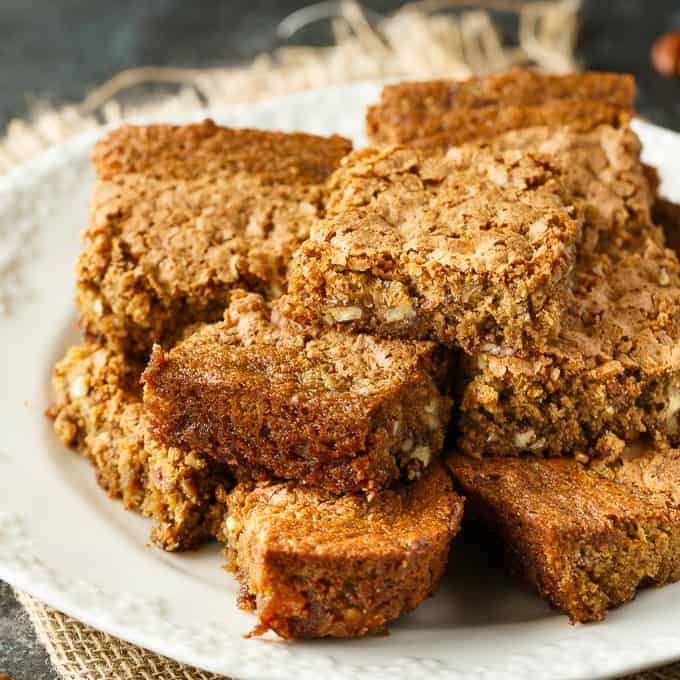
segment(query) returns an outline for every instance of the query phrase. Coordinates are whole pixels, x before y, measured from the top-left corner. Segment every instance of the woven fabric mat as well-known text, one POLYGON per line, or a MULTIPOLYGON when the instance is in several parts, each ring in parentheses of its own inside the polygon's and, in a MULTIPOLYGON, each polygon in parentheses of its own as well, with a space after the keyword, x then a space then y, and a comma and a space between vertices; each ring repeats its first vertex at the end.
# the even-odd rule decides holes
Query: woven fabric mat
POLYGON ((40 642, 44 646, 57 673, 64 680, 223 680, 223 677, 180 664, 172 660, 98 631, 47 606, 32 597, 16 591, 17 598, 27 613, 40 642))
MULTIPOLYGON (((81 131, 142 116, 160 119, 203 108, 217 107, 352 81, 402 77, 406 78, 461 77, 498 71, 518 65, 528 65, 558 73, 579 70, 573 53, 577 36, 579 0, 556 0, 552 2, 525 2, 521 0, 479 0, 478 9, 451 13, 446 10, 471 3, 460 0, 423 0, 409 4, 383 19, 364 12, 356 1, 344 0, 309 6, 291 15, 279 27, 279 36, 290 36, 309 22, 325 18, 332 22, 335 44, 326 48, 285 47, 272 55, 263 55, 244 68, 192 69, 144 67, 123 72, 89 94, 83 102, 58 109, 39 104, 27 120, 13 120, 0 144, 0 173, 81 131), (130 101, 129 90, 148 83, 168 83, 181 88, 169 97, 130 101), (493 10, 518 14, 518 34, 511 44, 504 42, 493 21, 493 10)), ((27 613, 60 678, 68 680, 224 680, 222 676, 191 668, 93 629, 49 607, 25 593, 15 593, 27 613)), ((635 675, 628 680, 680 680, 680 663, 664 669, 635 675)))

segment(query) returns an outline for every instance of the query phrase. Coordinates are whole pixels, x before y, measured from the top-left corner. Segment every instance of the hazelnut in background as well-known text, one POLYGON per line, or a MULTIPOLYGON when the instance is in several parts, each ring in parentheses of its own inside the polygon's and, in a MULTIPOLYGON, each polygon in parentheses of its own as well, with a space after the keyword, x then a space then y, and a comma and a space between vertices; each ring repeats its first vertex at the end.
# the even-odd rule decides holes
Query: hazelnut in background
POLYGON ((680 77, 680 31, 673 31, 665 34, 659 37, 653 44, 651 54, 652 62, 656 70, 661 74, 668 77, 680 77))

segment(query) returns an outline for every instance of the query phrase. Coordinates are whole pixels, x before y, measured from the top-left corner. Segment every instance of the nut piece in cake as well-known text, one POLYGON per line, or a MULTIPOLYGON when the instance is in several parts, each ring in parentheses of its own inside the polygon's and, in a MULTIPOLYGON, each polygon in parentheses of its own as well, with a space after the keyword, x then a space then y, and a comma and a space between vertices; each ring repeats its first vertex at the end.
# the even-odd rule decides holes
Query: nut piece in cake
POLYGON ((141 127, 126 126, 112 132, 95 146, 92 157, 98 179, 91 202, 90 223, 83 236, 84 249, 77 262, 77 298, 85 332, 120 351, 145 358, 154 342, 172 343, 190 323, 219 319, 234 287, 257 290, 272 298, 283 292, 290 255, 307 236, 311 220, 322 213, 326 179, 352 147, 349 141, 337 136, 326 138, 309 135, 221 128, 206 120, 203 124, 177 127, 165 125, 141 127))
POLYGON ((155 438, 167 445, 205 453, 231 466, 239 477, 267 479, 272 476, 320 486, 337 493, 378 489, 401 475, 413 479, 440 451, 450 414, 451 401, 439 386, 447 384, 449 360, 447 351, 429 342, 399 342, 328 331, 314 338, 279 316, 276 302, 269 306, 260 295, 234 292, 223 322, 205 327, 168 352, 156 347, 143 377, 145 385, 144 398, 155 438))
POLYGON ((353 637, 384 629, 385 625, 403 612, 413 609, 436 590, 447 562, 450 542, 457 532, 462 518, 463 500, 453 492, 450 479, 440 463, 436 461, 419 480, 380 491, 369 500, 362 493, 335 497, 321 490, 284 483, 239 484, 227 497, 228 512, 224 527, 228 565, 242 584, 240 606, 255 610, 258 620, 254 635, 272 630, 284 638, 353 637))
POLYGON ((126 361, 122 356, 92 342, 71 348, 55 368, 52 381, 53 402, 47 413, 54 419, 55 432, 64 444, 73 448, 89 459, 95 469, 98 483, 112 498, 122 498, 126 508, 140 511, 155 519, 151 538, 164 549, 171 550, 190 548, 216 532, 223 510, 216 497, 216 488, 230 485, 225 468, 209 459, 158 445, 148 436, 139 383, 141 367, 126 361))
POLYGON ((400 83, 383 88, 379 103, 369 108, 367 115, 367 132, 372 142, 377 145, 408 144, 430 149, 443 149, 511 130, 537 126, 569 125, 576 130, 587 130, 598 124, 617 125, 623 116, 632 111, 636 84, 631 76, 598 72, 558 76, 517 69, 505 73, 461 81, 445 80, 400 83))
POLYGON ((607 479, 572 460, 562 459, 545 460, 500 458, 477 460, 456 454, 446 461, 466 499, 466 510, 495 539, 500 539, 508 567, 531 584, 539 593, 574 622, 602 620, 609 609, 633 599, 639 587, 649 584, 660 585, 680 579, 680 510, 659 487, 677 487, 680 482, 678 463, 663 466, 650 460, 638 462, 638 466, 651 466, 664 483, 648 484, 643 474, 632 481, 607 479))
POLYGON ((462 393, 458 421, 459 447, 471 455, 518 455, 525 452, 552 456, 576 453, 578 457, 588 456, 585 450, 594 450, 599 440, 610 434, 628 443, 645 434, 663 442, 680 443, 680 265, 672 252, 649 240, 640 251, 614 250, 609 254, 590 254, 576 267, 574 284, 559 337, 542 352, 525 358, 479 353, 461 361, 462 393))
POLYGON ((557 333, 561 302, 575 258, 582 220, 562 182, 562 175, 547 156, 511 151, 499 152, 472 145, 451 151, 446 157, 431 157, 409 148, 367 149, 352 153, 334 175, 325 219, 315 222, 310 236, 297 253, 291 266, 288 295, 284 297, 284 313, 300 323, 341 328, 345 331, 373 333, 380 336, 433 340, 470 351, 486 348, 519 352, 543 343, 557 333))

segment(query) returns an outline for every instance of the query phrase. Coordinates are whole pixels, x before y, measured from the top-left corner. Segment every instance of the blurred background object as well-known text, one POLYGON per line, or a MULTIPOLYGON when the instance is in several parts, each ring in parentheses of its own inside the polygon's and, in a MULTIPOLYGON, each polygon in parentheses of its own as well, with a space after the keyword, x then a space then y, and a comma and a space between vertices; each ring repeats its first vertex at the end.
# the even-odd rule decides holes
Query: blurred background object
POLYGON ((652 61, 657 71, 663 75, 670 77, 676 77, 680 76, 680 31, 675 31, 664 34, 655 41, 652 50, 652 61))

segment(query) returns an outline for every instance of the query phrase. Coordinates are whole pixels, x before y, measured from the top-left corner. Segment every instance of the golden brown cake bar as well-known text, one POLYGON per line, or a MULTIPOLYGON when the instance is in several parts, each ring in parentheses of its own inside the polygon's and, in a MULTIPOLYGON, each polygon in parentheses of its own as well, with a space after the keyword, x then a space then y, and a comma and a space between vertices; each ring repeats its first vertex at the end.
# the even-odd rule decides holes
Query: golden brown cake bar
POLYGON ((477 460, 460 455, 449 458, 447 463, 466 500, 466 511, 483 529, 480 538, 486 533, 502 544, 508 567, 531 584, 539 593, 574 622, 602 620, 609 609, 633 599, 639 587, 649 584, 660 585, 680 579, 680 509, 662 487, 677 488, 680 481, 677 453, 670 452, 668 466, 651 459, 640 459, 636 465, 658 479, 654 484, 647 482, 646 473, 627 480, 622 472, 617 480, 605 478, 572 460, 562 459, 541 460, 500 458, 477 460))
POLYGON ((276 304, 268 305, 260 295, 234 292, 224 322, 207 326, 168 352, 156 347, 144 373, 145 401, 155 438, 167 445, 205 453, 231 466, 239 477, 296 479, 300 483, 318 485, 336 493, 378 489, 401 475, 411 478, 417 475, 441 449, 452 403, 439 386, 447 383, 449 360, 446 351, 429 342, 399 342, 329 331, 315 338, 280 317, 276 304))
POLYGON ((366 149, 351 154, 334 176, 325 219, 315 223, 310 236, 297 253, 290 268, 289 294, 284 297, 283 312, 300 323, 392 337, 433 340, 470 351, 499 346, 505 351, 525 352, 557 333, 563 295, 568 286, 583 222, 562 182, 562 174, 546 156, 515 151, 500 152, 472 145, 457 149, 454 155, 430 157, 410 148, 366 149))
POLYGON ((462 518, 463 500, 452 491, 450 479, 439 462, 434 462, 419 480, 379 492, 369 500, 362 494, 337 497, 320 490, 287 483, 240 484, 227 496, 228 514, 223 528, 228 565, 242 584, 240 603, 243 608, 254 610, 258 620, 254 635, 273 630, 284 638, 353 637, 381 630, 401 613, 413 609, 436 590, 447 561, 450 542, 457 532, 462 518))
POLYGON ((505 73, 461 81, 443 80, 400 83, 383 87, 380 103, 369 108, 367 115, 367 131, 372 143, 380 145, 407 144, 429 149, 444 149, 516 129, 537 126, 569 125, 576 130, 588 130, 597 125, 604 124, 616 126, 632 111, 635 92, 634 79, 628 75, 592 72, 559 76, 517 69, 505 73))
POLYGON ((574 286, 562 324, 562 333, 545 351, 526 358, 479 353, 463 359, 460 373, 463 385, 458 424, 460 448, 472 455, 575 455, 581 458, 597 448, 598 441, 611 434, 628 443, 645 434, 660 441, 679 443, 680 391, 680 267, 674 254, 650 240, 637 252, 617 250, 607 254, 592 254, 575 269, 574 286))
POLYGON ((217 486, 229 486, 229 479, 223 466, 194 453, 188 455, 173 449, 158 445, 148 436, 139 383, 141 368, 126 361, 122 356, 92 342, 71 348, 55 368, 52 383, 54 399, 48 413, 54 420, 55 431, 62 442, 80 452, 93 464, 99 485, 113 498, 122 498, 126 508, 140 511, 155 519, 152 535, 154 541, 166 550, 189 549, 216 532, 223 513, 223 507, 216 499, 217 486))
POLYGON ((208 121, 201 124, 177 127, 165 125, 140 127, 124 126, 97 143, 92 156, 98 179, 91 202, 90 224, 83 234, 84 249, 77 262, 77 298, 85 331, 119 351, 145 358, 154 342, 172 343, 190 323, 219 319, 234 287, 257 290, 272 298, 283 292, 290 255, 308 234, 311 220, 322 213, 326 179, 352 147, 349 141, 337 136, 325 138, 311 135, 221 128, 208 121))
MULTIPOLYGON (((555 455, 589 447, 610 431, 628 440, 648 431, 658 438, 675 437, 678 363, 672 347, 678 336, 677 282, 680 275, 677 260, 663 249, 664 237, 654 221, 661 208, 655 197, 658 181, 653 170, 640 163, 640 141, 627 124, 615 127, 594 117, 589 126, 563 125, 567 121, 555 115, 547 124, 508 130, 492 125, 477 131, 489 150, 507 152, 513 149, 548 155, 561 170, 562 179, 584 216, 583 236, 573 277, 572 292, 566 295, 560 334, 541 349, 516 358, 497 348, 478 349, 462 363, 469 383, 464 390, 459 424, 462 434, 461 447, 474 454, 508 454, 526 452, 555 455)), ((472 95, 449 101, 446 106, 474 107, 474 97, 499 87, 505 102, 526 103, 526 87, 543 79, 521 73, 465 82, 472 95)), ((633 84, 629 78, 586 76, 578 97, 607 100, 625 110, 632 103, 617 95, 633 84)), ((548 79, 543 91, 528 89, 533 106, 567 95, 559 89, 582 78, 548 79)), ((435 119, 446 109, 443 104, 425 107, 435 119)), ((404 84, 401 92, 407 102, 410 84, 404 84)), ((447 152, 454 156, 462 151, 455 147, 447 152)))

